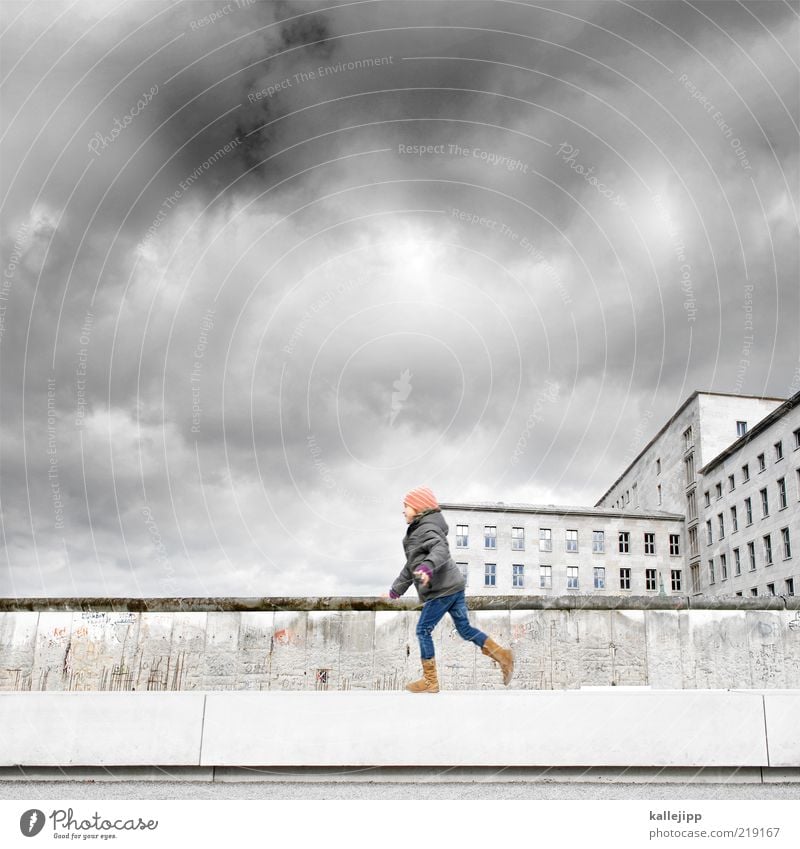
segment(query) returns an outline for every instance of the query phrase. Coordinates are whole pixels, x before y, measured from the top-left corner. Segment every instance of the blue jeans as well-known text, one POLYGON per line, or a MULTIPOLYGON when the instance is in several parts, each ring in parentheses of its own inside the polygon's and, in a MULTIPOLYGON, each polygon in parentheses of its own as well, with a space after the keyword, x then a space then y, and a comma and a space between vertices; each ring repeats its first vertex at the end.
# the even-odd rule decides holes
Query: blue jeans
POLYGON ((416 634, 419 641, 422 660, 432 659, 434 655, 434 646, 431 636, 432 631, 446 613, 449 613, 459 634, 463 639, 473 642, 482 648, 487 639, 487 635, 470 625, 468 618, 468 610, 463 590, 453 594, 434 599, 424 603, 416 630, 416 634))

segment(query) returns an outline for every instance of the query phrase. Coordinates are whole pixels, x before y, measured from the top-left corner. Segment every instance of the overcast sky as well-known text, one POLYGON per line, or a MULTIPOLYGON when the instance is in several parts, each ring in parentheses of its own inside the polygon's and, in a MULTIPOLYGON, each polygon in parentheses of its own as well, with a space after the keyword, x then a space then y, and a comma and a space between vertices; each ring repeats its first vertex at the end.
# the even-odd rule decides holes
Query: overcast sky
POLYGON ((0 332, 0 593, 4 595, 367 595, 385 592, 402 565, 402 494, 425 483, 443 499, 591 505, 694 389, 785 397, 800 389, 798 199, 800 3, 794 2, 525 2, 175 3, 78 0, 0 5, 2 121, 0 332))

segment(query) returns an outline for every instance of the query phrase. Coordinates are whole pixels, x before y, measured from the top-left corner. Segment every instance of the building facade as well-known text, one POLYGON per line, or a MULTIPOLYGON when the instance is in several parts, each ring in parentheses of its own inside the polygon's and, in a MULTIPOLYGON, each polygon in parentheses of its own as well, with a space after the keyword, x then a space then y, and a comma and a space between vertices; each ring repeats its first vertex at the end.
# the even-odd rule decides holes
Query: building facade
POLYGON ((693 587, 706 594, 748 596, 795 595, 800 587, 800 570, 797 546, 800 542, 800 393, 796 393, 698 470, 701 553, 699 562, 693 560, 690 568, 693 587))
POLYGON ((450 531, 448 538, 452 555, 467 579, 466 594, 537 595, 555 596, 568 594, 635 595, 659 594, 685 595, 687 591, 684 561, 685 537, 683 515, 654 511, 633 513, 616 510, 491 503, 470 504, 441 503, 450 531))
MULTIPOLYGON (((721 566, 728 566, 728 554, 721 552, 725 556, 712 571, 710 562, 715 555, 708 551, 707 515, 705 471, 736 444, 748 445, 747 434, 776 428, 785 429, 790 410, 796 408, 796 401, 773 398, 748 397, 696 391, 681 406, 595 505, 633 511, 655 509, 684 514, 686 534, 685 568, 690 577, 689 592, 717 595, 731 593, 731 582, 722 584, 716 579, 721 566)), ((796 504, 793 515, 797 522, 796 504)))

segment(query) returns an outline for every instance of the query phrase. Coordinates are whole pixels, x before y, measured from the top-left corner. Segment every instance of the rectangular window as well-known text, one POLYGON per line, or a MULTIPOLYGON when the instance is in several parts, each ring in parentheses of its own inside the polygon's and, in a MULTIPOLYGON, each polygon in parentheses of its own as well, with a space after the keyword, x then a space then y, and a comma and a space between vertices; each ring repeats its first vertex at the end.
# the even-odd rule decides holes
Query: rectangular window
POLYGON ((694 454, 689 454, 684 461, 685 465, 686 485, 688 486, 692 484, 695 478, 694 469, 694 454))
POLYGON ((678 569, 671 569, 671 588, 673 592, 682 592, 682 570, 678 569))
POLYGON ((773 562, 772 553, 771 534, 766 534, 763 538, 763 543, 765 562, 765 566, 770 566, 773 562))
POLYGON ((631 572, 630 568, 622 567, 619 571, 620 590, 630 590, 631 572))
POLYGON ((468 547, 468 525, 456 525, 456 546, 460 548, 468 547))
POLYGON ((496 564, 492 563, 486 563, 485 565, 484 586, 491 587, 496 586, 496 564))
POLYGON ((715 575, 714 562, 712 558, 707 561, 709 578, 709 582, 712 586, 715 582, 715 575))
POLYGON ((779 495, 779 509, 783 509, 787 507, 787 494, 786 489, 785 478, 780 478, 782 479, 778 479, 777 483, 779 495))
POLYGON ((762 513, 762 517, 767 517, 769 514, 768 493, 766 487, 760 490, 762 513))
POLYGON ((655 534, 651 532, 644 532, 644 553, 647 555, 655 555, 655 534))
POLYGON ((696 490, 692 489, 687 495, 687 520, 692 520, 697 518, 696 494, 696 490))
POLYGON ((524 540, 524 528, 520 527, 512 527, 512 550, 517 551, 523 551, 525 547, 524 540))
POLYGON ((775 461, 777 462, 783 459, 783 452, 782 441, 779 441, 774 444, 775 454, 775 461))
POLYGON ((794 578, 789 578, 785 580, 786 594, 788 596, 794 596, 794 578))
POLYGON ((723 581, 727 580, 728 576, 727 565, 727 555, 724 553, 720 555, 720 566, 721 580, 723 581))
POLYGON ((752 515, 752 502, 750 497, 745 498, 744 505, 745 503, 746 521, 746 526, 752 525, 753 520, 752 515))
POLYGON ((747 543, 748 552, 749 566, 750 571, 756 571, 756 566, 755 543, 751 541, 747 543))
POLYGON ((788 559, 791 558, 791 546, 789 528, 788 527, 781 529, 782 540, 784 552, 783 555, 784 559, 788 559))
POLYGON ((724 522, 724 514, 718 514, 718 519, 719 537, 720 539, 724 538, 725 533, 724 522))
POLYGON ((512 588, 524 588, 524 564, 514 564, 512 567, 512 588))
POLYGON ((565 551, 572 553, 576 553, 578 550, 578 530, 566 530, 565 551))
POLYGON ((712 525, 711 520, 707 520, 706 525, 706 531, 707 545, 711 545, 713 542, 713 538, 712 525))
POLYGON ((660 458, 656 460, 656 474, 659 475, 661 474, 661 462, 660 458))
POLYGON ((734 562, 734 569, 736 577, 741 575, 741 561, 740 552, 739 548, 733 548, 734 562))
POLYGON ((691 448, 693 444, 693 430, 691 426, 685 430, 683 434, 684 442, 684 450, 687 450, 691 448))
POLYGON ((794 438, 794 449, 800 449, 800 427, 793 432, 794 438))
POLYGON ((705 507, 709 507, 711 498, 710 497, 710 492, 705 490, 704 495, 704 505, 705 507))
POLYGON ((715 486, 715 491, 716 499, 721 499, 722 497, 722 484, 718 482, 715 486))
POLYGON ((690 556, 693 557, 699 555, 699 548, 698 541, 697 528, 693 527, 688 530, 690 556))
POLYGON ((692 586, 692 591, 695 593, 699 593, 701 589, 700 584, 700 568, 699 563, 695 563, 690 565, 690 571, 692 586))
POLYGON ((759 472, 763 472, 766 467, 765 460, 765 456, 763 452, 757 456, 757 460, 759 467, 759 472))
POLYGON ((737 437, 741 437, 747 433, 747 421, 737 421, 736 425, 737 433, 737 437))
POLYGON ((593 571, 594 575, 594 589, 605 589, 605 567, 594 567, 593 571))
POLYGON ((567 589, 578 589, 579 587, 578 566, 571 566, 567 568, 567 589))
POLYGON ((774 583, 768 583, 766 587, 767 591, 767 595, 771 596, 775 596, 775 587, 774 583))
POLYGON ((465 583, 465 587, 468 586, 468 563, 462 562, 457 562, 456 564, 463 578, 465 583))
POLYGON ((731 520, 731 527, 732 533, 738 532, 738 524, 737 509, 735 505, 730 508, 731 520))
POLYGON ((749 470, 749 464, 744 464, 742 467, 742 476, 743 482, 748 482, 750 477, 749 470))
POLYGON ((756 597, 758 596, 758 590, 756 587, 752 587, 750 591, 751 596, 756 597))
POLYGON ((539 532, 539 548, 540 552, 552 552, 552 540, 551 529, 541 528, 539 532))
POLYGON ((621 531, 618 536, 618 541, 619 553, 629 553, 629 539, 630 535, 629 532, 621 531))
POLYGON ((662 504, 662 488, 661 484, 657 484, 657 502, 659 506, 662 504))
POLYGON ((540 588, 547 589, 552 588, 552 567, 548 565, 542 565, 540 568, 540 588))
POLYGON ((649 591, 656 591, 656 569, 652 568, 645 569, 645 589, 649 591))
POLYGON ((728 476, 728 483, 729 491, 731 491, 735 490, 735 476, 732 474, 728 476))
POLYGON ((680 556, 680 534, 669 534, 669 542, 670 556, 680 556))
POLYGON ((593 531, 592 538, 593 553, 604 553, 604 531, 593 531))
POLYGON ((484 532, 484 544, 486 549, 496 549, 496 526, 490 526, 486 525, 484 532))

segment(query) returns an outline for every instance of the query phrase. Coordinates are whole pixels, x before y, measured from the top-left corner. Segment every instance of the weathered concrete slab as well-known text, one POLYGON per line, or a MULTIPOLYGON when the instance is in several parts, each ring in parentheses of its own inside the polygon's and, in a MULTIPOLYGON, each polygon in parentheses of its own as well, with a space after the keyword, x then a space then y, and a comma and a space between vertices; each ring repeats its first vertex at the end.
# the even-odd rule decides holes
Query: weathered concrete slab
POLYGON ((796 691, 777 692, 765 691, 763 695, 765 705, 766 731, 769 753, 769 766, 778 768, 800 767, 800 693, 796 691))
POLYGON ((762 697, 755 693, 703 691, 626 691, 613 692, 451 692, 425 697, 392 692, 242 693, 208 693, 201 765, 276 766, 490 766, 766 767, 767 755, 762 697), (412 708, 424 698, 424 711, 412 708))
POLYGON ((191 693, 122 693, 118 692, 92 693, 0 693, 0 766, 113 765, 199 765, 203 719, 204 695, 191 693))
POLYGON ((32 689, 32 679, 35 654, 39 612, 23 612, 21 613, 0 613, 0 691, 24 691, 32 689))
MULTIPOLYGON (((297 690, 400 689, 420 675, 419 647, 415 632, 419 611, 396 608, 383 611, 370 610, 143 613, 97 611, 0 613, 0 691, 40 691, 297 690)), ((566 608, 469 610, 472 624, 515 650, 516 668, 511 690, 574 689, 589 686, 650 686, 663 689, 800 688, 800 613, 787 610, 688 610, 584 609, 566 608)), ((497 665, 460 637, 447 614, 433 632, 441 686, 447 690, 504 690, 497 665)))

